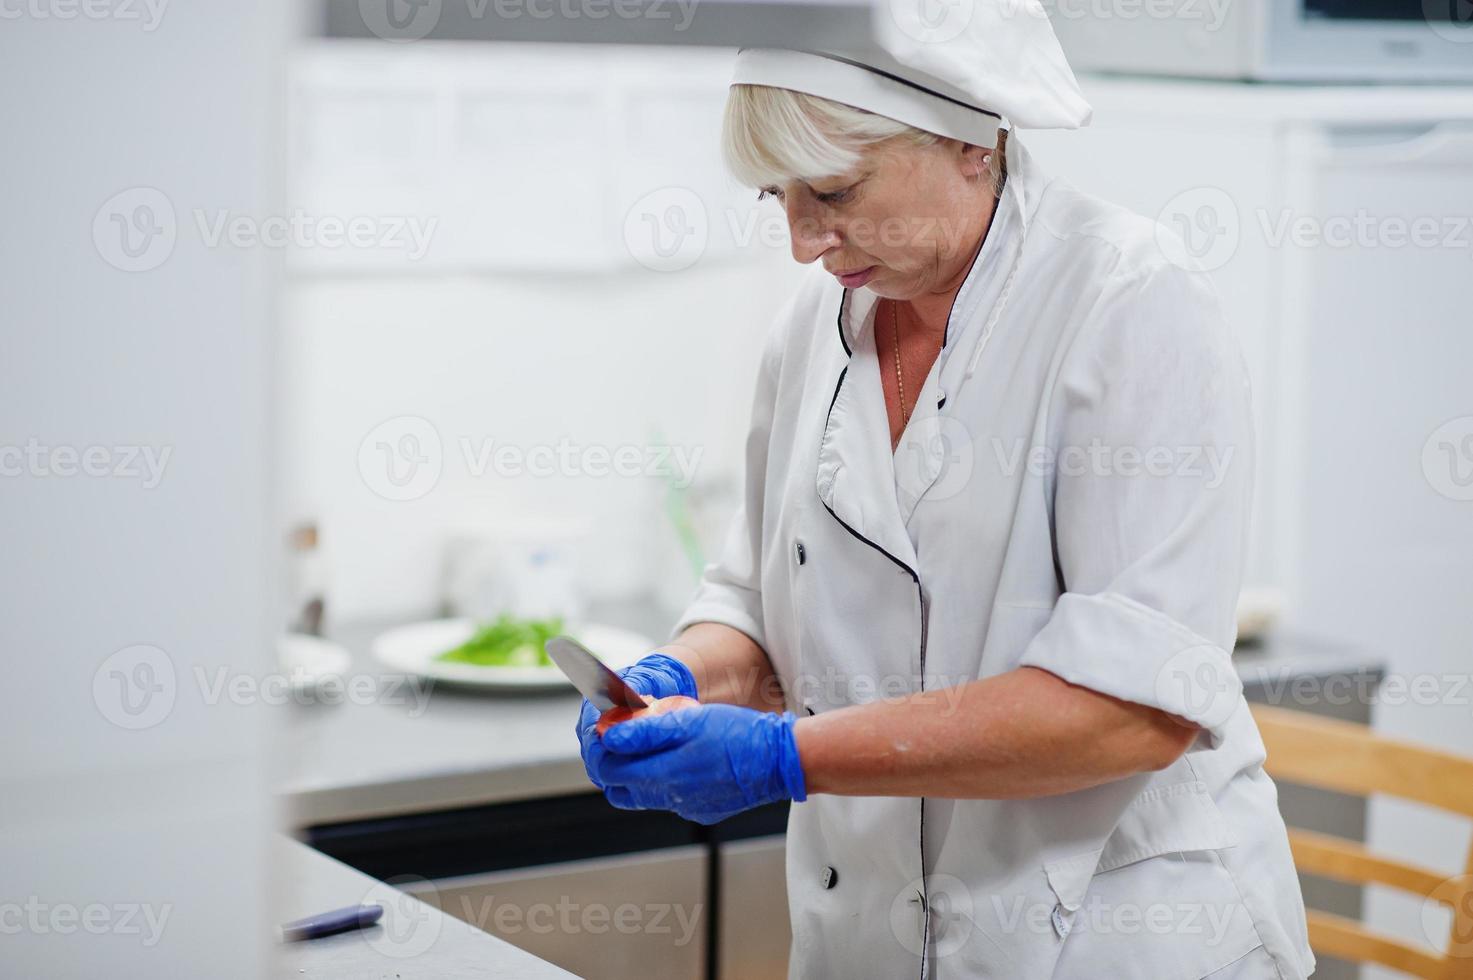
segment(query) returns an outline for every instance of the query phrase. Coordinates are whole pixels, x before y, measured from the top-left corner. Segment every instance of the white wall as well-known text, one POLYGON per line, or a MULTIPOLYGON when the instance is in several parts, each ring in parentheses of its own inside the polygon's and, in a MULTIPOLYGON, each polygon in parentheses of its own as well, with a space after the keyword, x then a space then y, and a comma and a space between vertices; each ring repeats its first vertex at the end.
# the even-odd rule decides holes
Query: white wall
POLYGON ((667 480, 644 466, 637 476, 591 475, 581 461, 547 476, 476 470, 487 444, 530 453, 567 443, 579 451, 630 447, 657 468, 651 447, 670 446, 692 463, 705 536, 713 545, 733 500, 758 351, 774 313, 797 283, 780 212, 730 181, 719 162, 719 127, 732 54, 726 51, 522 46, 365 46, 337 43, 308 50, 296 64, 294 199, 310 215, 403 214, 435 228, 420 258, 387 248, 297 250, 288 291, 284 411, 295 423, 284 448, 294 514, 319 519, 330 566, 332 614, 340 619, 425 615, 440 601, 446 543, 468 529, 495 536, 510 526, 577 533, 582 585, 597 599, 652 589, 672 605, 684 599, 695 581, 664 511, 667 480), (360 446, 374 430, 374 445, 412 431, 438 443, 439 480, 386 500, 382 452, 371 450, 360 465, 360 446), (658 223, 672 254, 651 250, 649 219, 658 223))

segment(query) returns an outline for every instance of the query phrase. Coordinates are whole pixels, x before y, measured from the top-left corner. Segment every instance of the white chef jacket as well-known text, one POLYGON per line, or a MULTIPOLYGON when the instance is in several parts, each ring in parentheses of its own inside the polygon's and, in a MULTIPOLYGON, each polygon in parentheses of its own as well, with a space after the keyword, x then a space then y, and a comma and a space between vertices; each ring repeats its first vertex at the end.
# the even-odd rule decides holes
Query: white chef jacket
POLYGON ((791 977, 1197 979, 1215 971, 1292 978, 1312 972, 1301 896, 1259 737, 1229 658, 1249 523, 1253 454, 1250 390, 1240 350, 1206 276, 1165 259, 1153 223, 1042 174, 1014 133, 1006 143, 1009 177, 983 245, 955 300, 941 350, 893 454, 872 327, 878 296, 844 288, 818 267, 782 311, 765 345, 746 448, 745 494, 722 553, 706 572, 675 633, 696 622, 722 622, 751 636, 768 654, 792 711, 804 715, 921 691, 946 712, 948 688, 1031 664, 1076 684, 1188 718, 1204 729, 1190 750, 1170 767, 1069 794, 1017 800, 815 796, 792 807, 787 836, 787 889, 793 931, 791 977))

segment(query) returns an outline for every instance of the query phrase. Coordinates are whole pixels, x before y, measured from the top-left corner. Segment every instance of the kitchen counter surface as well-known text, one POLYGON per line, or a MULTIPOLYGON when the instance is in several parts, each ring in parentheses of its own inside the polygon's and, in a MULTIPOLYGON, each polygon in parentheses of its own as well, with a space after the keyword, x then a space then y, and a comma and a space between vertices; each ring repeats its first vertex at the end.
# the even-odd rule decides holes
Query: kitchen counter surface
MULTIPOLYGON (((338 703, 292 704, 287 748, 290 761, 282 790, 292 823, 298 827, 571 794, 592 789, 582 765, 574 729, 581 698, 575 691, 491 693, 407 679, 376 661, 369 652, 372 639, 394 622, 340 628, 332 638, 348 649, 353 661, 338 703)), ((605 620, 657 638, 664 635, 637 617, 605 620)))
POLYGON ((375 879, 363 874, 296 841, 283 838, 277 842, 274 857, 279 873, 277 911, 283 922, 347 906, 376 902, 384 906, 384 918, 369 928, 308 941, 281 945, 272 974, 282 978, 394 978, 398 980, 474 978, 481 980, 550 980, 575 976, 375 879))
MULTIPOLYGON (((378 666, 367 652, 372 638, 390 623, 339 630, 336 637, 354 656, 348 686, 374 684, 377 696, 349 695, 342 703, 293 705, 288 745, 292 762, 282 789, 293 825, 300 827, 579 793, 589 790, 573 729, 580 699, 576 693, 496 695, 436 686, 426 692, 378 666)), ((1321 640, 1276 636, 1260 646, 1241 646, 1233 658, 1253 701, 1302 699, 1304 688, 1289 688, 1293 678, 1338 675, 1378 675, 1385 660, 1367 650, 1321 640)), ((665 630, 657 615, 647 613, 610 621, 662 639, 665 630)), ((1336 692, 1309 686, 1310 696, 1333 696, 1336 692)))

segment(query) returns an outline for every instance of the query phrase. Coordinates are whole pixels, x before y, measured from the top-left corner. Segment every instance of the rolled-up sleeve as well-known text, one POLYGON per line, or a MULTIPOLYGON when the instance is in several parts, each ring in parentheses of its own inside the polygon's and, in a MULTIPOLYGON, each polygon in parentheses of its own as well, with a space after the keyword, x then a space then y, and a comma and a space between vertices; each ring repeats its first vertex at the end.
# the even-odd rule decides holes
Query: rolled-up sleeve
POLYGON ((788 302, 769 331, 760 364, 745 443, 744 473, 740 503, 728 526, 724 542, 715 561, 705 567, 698 588, 671 633, 672 641, 691 625, 703 622, 721 623, 745 633, 765 651, 767 647, 763 618, 761 575, 763 514, 767 488, 768 456, 773 427, 784 340, 795 302, 788 302))
POLYGON ((1240 708, 1242 688, 1230 659, 1236 636, 1236 606, 1246 552, 1254 469, 1251 393, 1240 347, 1221 315, 1217 296, 1202 274, 1166 265, 1141 274, 1106 297, 1068 351, 1050 401, 1049 442, 1055 464, 1053 490, 1054 547, 1064 590, 1049 620, 1024 651, 1021 664, 1045 669, 1069 682, 1183 717, 1204 729, 1215 748, 1231 716, 1240 708))

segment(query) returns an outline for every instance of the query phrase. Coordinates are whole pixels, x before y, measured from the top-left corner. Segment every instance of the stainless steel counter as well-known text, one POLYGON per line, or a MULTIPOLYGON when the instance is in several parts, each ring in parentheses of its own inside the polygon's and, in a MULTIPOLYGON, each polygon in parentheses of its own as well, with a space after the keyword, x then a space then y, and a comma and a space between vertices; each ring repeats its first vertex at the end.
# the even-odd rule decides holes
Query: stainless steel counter
POLYGON ((473 978, 480 980, 550 980, 575 976, 405 893, 358 872, 295 841, 282 838, 277 844, 273 862, 278 873, 276 913, 283 922, 338 908, 377 901, 386 908, 381 922, 366 929, 281 946, 272 973, 283 979, 393 977, 399 980, 473 978))
MULTIPOLYGON (((372 637, 392 623, 341 630, 336 638, 352 652, 356 683, 376 682, 380 696, 373 699, 356 697, 339 704, 294 705, 287 747, 291 761, 283 788, 292 824, 301 827, 368 818, 563 795, 590 790, 573 730, 580 699, 575 693, 493 695, 437 686, 426 692, 390 676, 366 653, 372 637)), ((1385 662, 1370 652, 1332 642, 1278 636, 1261 647, 1242 647, 1233 657, 1252 700, 1286 700, 1303 692, 1286 686, 1292 678, 1355 675, 1379 671, 1385 662)), ((664 630, 657 614, 646 610, 621 621, 659 640, 664 630)))
MULTIPOLYGON (((340 628, 332 638, 347 648, 353 657, 349 685, 374 685, 373 698, 357 692, 334 703, 293 704, 286 741, 287 769, 280 788, 292 825, 303 826, 561 795, 591 790, 581 762, 574 727, 581 698, 574 692, 492 694, 440 685, 419 688, 376 662, 368 651, 373 638, 396 623, 379 623, 340 628)), ((660 642, 668 625, 657 610, 641 608, 602 612, 599 621, 634 629, 660 642)))

